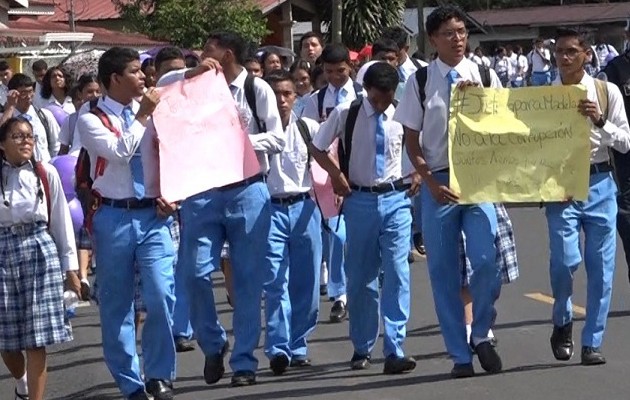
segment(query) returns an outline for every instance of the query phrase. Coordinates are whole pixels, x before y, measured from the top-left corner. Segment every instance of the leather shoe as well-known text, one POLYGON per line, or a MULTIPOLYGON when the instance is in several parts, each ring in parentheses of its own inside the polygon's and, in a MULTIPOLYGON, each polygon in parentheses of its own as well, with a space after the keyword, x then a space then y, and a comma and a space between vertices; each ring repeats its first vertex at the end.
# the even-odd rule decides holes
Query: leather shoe
POLYGON ((234 373, 231 382, 231 387, 241 387, 255 385, 256 383, 256 376, 254 372, 250 371, 238 371, 234 373))
POLYGON ((606 364, 606 360, 601 353, 600 348, 593 347, 583 346, 581 352, 581 364, 586 366, 606 364))
POLYGON ((270 368, 274 375, 278 376, 283 374, 286 370, 289 365, 290 361, 286 354, 279 354, 272 357, 270 361, 270 368))
POLYGON ((290 367, 301 368, 307 367, 311 367, 312 363, 310 359, 306 358, 293 358, 290 363, 290 367))
POLYGON ((143 390, 139 390, 135 392, 127 399, 132 400, 153 400, 155 399, 143 390))
POLYGON ((413 236, 413 241, 415 249, 417 250, 419 254, 423 255, 427 254, 423 243, 423 237, 421 233, 415 233, 413 236))
POLYGON ((574 352, 574 344, 572 340, 572 321, 563 327, 554 326, 550 341, 553 354, 556 359, 562 361, 566 361, 570 360, 574 352))
POLYGON ((481 365, 484 370, 492 374, 500 372, 502 369, 502 361, 495 347, 491 343, 490 341, 485 341, 475 346, 476 353, 479 359, 481 365))
POLYGON ((176 352, 179 353, 187 352, 195 350, 195 346, 193 342, 184 337, 176 337, 175 340, 175 344, 176 352))
POLYGON ((414 370, 416 366, 416 361, 411 357, 402 357, 390 356, 385 359, 383 374, 400 374, 408 372, 414 370))
POLYGON ((370 355, 360 355, 355 353, 352 358, 351 361, 351 369, 354 370, 364 370, 368 369, 372 366, 371 365, 370 361, 371 359, 370 355))
POLYGON ((214 356, 206 357, 205 359, 204 374, 204 378, 207 384, 213 384, 217 382, 222 378, 225 371, 224 363, 224 359, 227 352, 229 348, 229 342, 226 341, 223 348, 220 353, 214 356))
POLYGON ((342 300, 338 300, 334 302, 330 312, 330 323, 339 323, 345 320, 347 313, 347 309, 345 304, 342 300))
POLYGON ((154 379, 150 379, 146 384, 146 392, 153 396, 155 400, 173 400, 174 396, 172 388, 172 384, 163 380, 154 379))
POLYGON ((472 363, 469 363, 465 364, 455 364, 450 374, 452 379, 456 379, 473 377, 474 375, 474 370, 473 365, 472 363))

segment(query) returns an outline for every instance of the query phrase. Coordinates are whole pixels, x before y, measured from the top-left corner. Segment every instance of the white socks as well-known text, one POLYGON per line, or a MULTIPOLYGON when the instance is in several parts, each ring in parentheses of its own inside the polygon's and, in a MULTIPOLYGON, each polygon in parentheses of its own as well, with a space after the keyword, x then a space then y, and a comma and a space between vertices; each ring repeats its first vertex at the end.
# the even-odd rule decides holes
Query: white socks
POLYGON ((325 262, 322 262, 320 272, 320 285, 323 286, 327 285, 328 281, 328 270, 327 266, 325 262))
MULTIPOLYGON (((484 338, 478 339, 480 338, 473 338, 474 345, 477 345, 485 341, 489 341, 491 339, 495 337, 491 328, 488 333, 488 337, 484 339, 484 338)), ((470 343, 472 330, 471 325, 466 324, 467 343, 470 343)))
POLYGON ((335 298, 335 301, 340 301, 344 303, 345 306, 347 303, 347 297, 346 293, 335 298))
POLYGON ((22 378, 18 379, 15 380, 16 388, 16 390, 19 395, 26 396, 28 395, 27 378, 26 373, 22 378))

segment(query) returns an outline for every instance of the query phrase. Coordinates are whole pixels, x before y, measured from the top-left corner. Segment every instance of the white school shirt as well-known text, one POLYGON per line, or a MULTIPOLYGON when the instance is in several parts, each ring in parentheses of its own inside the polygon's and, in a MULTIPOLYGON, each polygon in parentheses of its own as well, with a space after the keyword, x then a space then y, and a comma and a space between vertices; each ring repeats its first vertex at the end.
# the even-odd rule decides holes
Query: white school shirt
POLYGON ((241 116, 247 122, 249 137, 257 156, 263 174, 267 174, 269 170, 269 156, 281 152, 285 144, 286 139, 279 113, 275 94, 267 82, 257 77, 254 80, 254 90, 258 117, 266 126, 266 132, 260 132, 246 99, 244 88, 245 81, 248 73, 244 67, 241 72, 232 83, 228 84, 239 109, 241 116))
POLYGON ((59 138, 59 143, 63 145, 70 146, 69 152, 68 153, 69 155, 78 156, 80 152, 82 146, 80 140, 80 136, 77 127, 78 123, 79 112, 75 112, 67 117, 61 127, 59 138))
MULTIPOLYGON (((337 98, 336 89, 333 85, 329 84, 326 87, 314 92, 306 102, 302 116, 317 121, 321 121, 322 117, 327 118, 327 109, 331 109, 335 107, 337 98), (318 105, 318 95, 321 90, 326 90, 326 93, 324 97, 322 110, 323 116, 319 116, 318 105)), ((351 102, 357 99, 354 87, 354 83, 350 77, 340 89, 344 91, 344 98, 343 102, 351 102)))
MULTIPOLYGON (((607 82, 608 94, 608 117, 606 123, 602 129, 598 128, 592 123, 591 119, 587 117, 591 131, 590 136, 591 147, 590 158, 592 164, 610 161, 608 147, 612 147, 616 150, 622 153, 627 153, 630 149, 630 129, 624 105, 624 100, 618 87, 614 84, 607 82)), ((587 88, 587 98, 591 101, 598 103, 597 93, 594 78, 585 73, 580 83, 587 88)), ((563 85, 559 75, 552 84, 555 85, 563 85)))
POLYGON ((8 90, 9 92, 7 85, 0 83, 0 105, 2 105, 2 106, 6 105, 8 94, 8 90))
POLYGON ((76 110, 71 97, 66 96, 63 102, 59 102, 53 95, 48 99, 43 99, 43 104, 44 104, 42 108, 54 105, 61 107, 65 112, 69 115, 75 112, 76 110))
MULTIPOLYGON (((406 82, 418 69, 414 64, 410 56, 407 56, 406 60, 397 68, 403 73, 406 82)), ((429 65, 425 62, 421 60, 416 60, 422 68, 423 67, 429 65)))
MULTIPOLYGON (((424 157, 431 171, 437 171, 448 167, 448 140, 447 131, 449 112, 448 100, 449 96, 448 73, 452 68, 438 58, 429 65, 427 72, 427 83, 425 87, 426 98, 424 111, 421 107, 417 80, 411 79, 407 82, 403 96, 395 112, 394 119, 408 128, 422 133, 420 137, 420 143, 424 157)), ((464 58, 454 69, 460 74, 458 80, 470 80, 482 84, 478 65, 464 58)), ((501 83, 493 69, 490 69, 491 88, 502 88, 501 83)))
POLYGON ((595 46, 595 52, 598 59, 599 63, 601 69, 605 68, 609 60, 619 55, 619 54, 614 46, 607 44, 599 44, 595 46))
MULTIPOLYGON (((267 185, 271 196, 281 198, 302 193, 306 193, 310 191, 312 187, 312 182, 309 167, 309 156, 307 147, 299 131, 297 124, 298 117, 292 112, 289 124, 285 130, 286 138, 286 143, 282 152, 272 156, 270 162, 270 169, 267 181, 267 185)), ((314 120, 303 118, 302 120, 306 123, 311 138, 315 137, 319 129, 319 124, 314 120)))
MULTIPOLYGON (((531 57, 532 71, 533 73, 548 72, 551 68, 551 63, 545 63, 542 58, 538 52, 535 48, 531 53, 531 57)), ((540 51, 544 56, 546 60, 551 60, 551 55, 549 49, 544 48, 540 51)))
MULTIPOLYGON (((384 113, 385 147, 385 160, 384 177, 377 177, 375 172, 376 154, 376 112, 366 97, 362 100, 362 106, 358 113, 352 140, 352 148, 349 163, 348 180, 355 185, 364 186, 372 186, 388 182, 393 182, 403 177, 402 165, 403 139, 403 126, 393 120, 395 108, 392 104, 384 113)), ((338 137, 343 144, 345 138, 346 123, 351 103, 347 102, 340 105, 333 110, 327 121, 323 123, 313 141, 314 146, 322 151, 327 150, 338 137)))
MULTIPOLYGON (((4 197, 0 202, 0 227, 6 227, 37 222, 48 223, 48 216, 46 196, 43 185, 41 189, 44 198, 39 198, 38 180, 32 164, 28 162, 19 167, 14 167, 5 161, 1 161, 2 175, 4 186, 4 197), (9 202, 9 207, 4 204, 4 198, 9 202)), ((67 202, 64 195, 59 175, 53 166, 47 163, 43 163, 49 183, 51 210, 51 220, 49 226, 49 232, 55 242, 59 256, 61 266, 63 271, 79 271, 78 262, 73 224, 67 202)))
POLYGON ((510 81, 515 81, 518 75, 519 66, 518 61, 518 56, 516 53, 512 53, 512 55, 508 56, 509 66, 509 75, 510 81))
MULTIPOLYGON (((77 125, 79 130, 81 143, 88 151, 91 163, 91 175, 94 180, 93 187, 102 197, 114 199, 126 199, 135 197, 135 192, 133 186, 133 180, 129 164, 131 159, 138 148, 145 133, 145 127, 136 119, 129 128, 124 129, 124 121, 122 113, 125 106, 107 96, 98 100, 97 106, 106 114, 112 125, 122 134, 119 138, 105 126, 97 116, 89 112, 80 115, 77 125), (98 157, 104 158, 107 162, 103 175, 95 177, 95 169, 98 157)), ((144 179, 146 197, 150 198, 150 193, 155 193, 159 182, 144 179)), ((130 105, 135 116, 139 110, 139 103, 134 99, 130 105)))
POLYGON ((527 57, 522 54, 518 56, 517 61, 517 69, 516 73, 520 72, 519 71, 518 69, 520 69, 522 74, 522 76, 526 76, 529 68, 529 63, 527 57))
POLYGON ((41 94, 42 85, 38 82, 35 83, 34 96, 32 102, 33 105, 38 108, 42 108, 46 107, 49 103, 48 99, 44 99, 41 94))
POLYGON ((54 143, 52 152, 51 153, 46 130, 34 107, 31 105, 25 114, 15 109, 13 117, 22 117, 28 120, 33 128, 33 133, 35 137, 36 141, 35 157, 37 161, 47 162, 51 160, 51 158, 57 155, 60 147, 59 140, 60 128, 56 120, 53 115, 48 109, 40 109, 47 122, 50 130, 50 136, 54 143))

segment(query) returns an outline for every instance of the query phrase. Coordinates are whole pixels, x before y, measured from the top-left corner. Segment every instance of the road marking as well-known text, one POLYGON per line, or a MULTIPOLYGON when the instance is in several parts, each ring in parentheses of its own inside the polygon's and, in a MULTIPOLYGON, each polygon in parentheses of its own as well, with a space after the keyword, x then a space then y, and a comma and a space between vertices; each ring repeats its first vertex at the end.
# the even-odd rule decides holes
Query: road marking
MULTIPOLYGON (((528 293, 524 295, 525 297, 548 304, 553 305, 555 301, 553 297, 547 295, 539 292, 535 293, 528 293)), ((579 314, 585 317, 586 311, 584 307, 579 306, 573 305, 573 314, 579 314)))

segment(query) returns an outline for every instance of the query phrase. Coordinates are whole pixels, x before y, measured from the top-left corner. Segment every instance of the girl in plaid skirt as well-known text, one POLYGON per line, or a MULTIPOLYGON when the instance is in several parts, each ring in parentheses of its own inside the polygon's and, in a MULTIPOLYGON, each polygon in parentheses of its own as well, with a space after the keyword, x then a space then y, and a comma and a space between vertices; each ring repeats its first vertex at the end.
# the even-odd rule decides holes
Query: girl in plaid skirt
MULTIPOLYGON (((20 118, 10 118, 0 129, 0 153, 1 157, 0 178, 1 199, 0 204, 0 352, 4 362, 16 381, 15 399, 42 400, 47 377, 46 362, 46 347, 73 340, 64 323, 64 270, 68 289, 80 294, 80 283, 77 273, 78 267, 73 229, 69 209, 62 190, 60 178, 53 166, 36 164, 33 154, 35 144, 32 127, 27 120, 20 118)), ((17 92, 9 95, 17 97, 17 92)))

